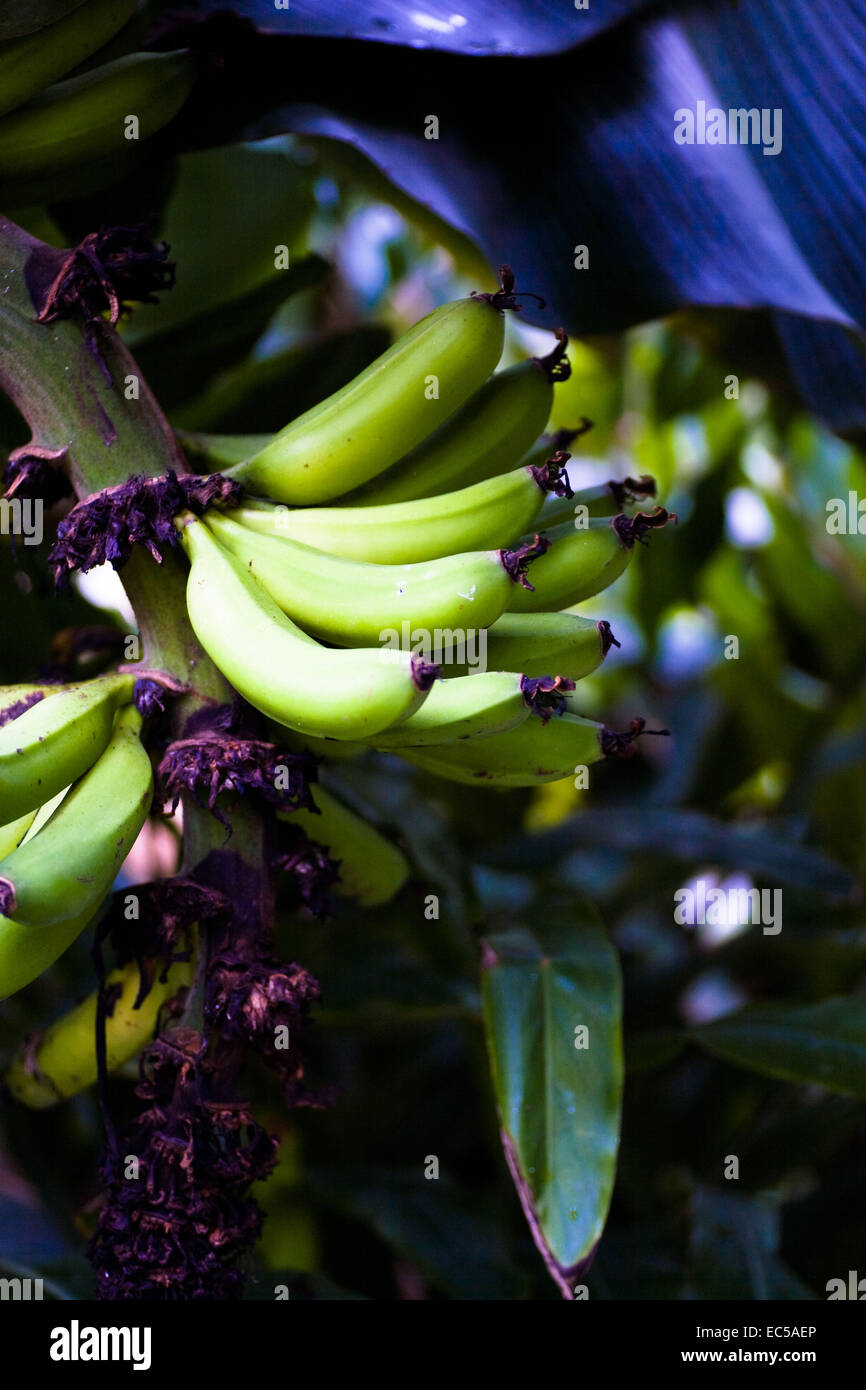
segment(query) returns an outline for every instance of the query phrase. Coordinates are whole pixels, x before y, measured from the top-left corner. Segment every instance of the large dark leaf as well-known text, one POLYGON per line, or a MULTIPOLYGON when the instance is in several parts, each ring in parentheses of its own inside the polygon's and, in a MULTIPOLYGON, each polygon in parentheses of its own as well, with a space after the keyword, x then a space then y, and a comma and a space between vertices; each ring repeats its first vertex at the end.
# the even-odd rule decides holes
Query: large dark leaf
POLYGON ((818 1003, 800 1007, 788 1004, 752 1005, 732 1015, 692 1030, 692 1036, 702 1047, 726 1060, 755 1071, 789 1081, 822 1085, 833 1091, 866 1097, 866 995, 862 993, 826 999, 818 1003))
POLYGON ((853 875, 818 850, 798 844, 767 826, 724 822, 700 812, 665 808, 619 806, 592 810, 543 835, 489 850, 485 858, 490 864, 509 863, 515 868, 549 863, 570 850, 595 845, 609 850, 642 851, 681 861, 709 862, 841 900, 852 900, 859 888, 853 875))
MULTIPOLYGON (((198 11, 218 13, 229 8, 251 20, 259 30, 274 33, 353 38, 481 55, 529 55, 557 52, 579 44, 628 15, 651 4, 653 0, 585 0, 580 5, 567 0, 506 0, 492 7, 477 0, 457 5, 445 0, 423 0, 415 6, 403 0, 298 0, 265 6, 258 0, 198 0, 198 11)), ((177 8, 167 2, 165 9, 177 8)))
MULTIPOLYGON (((546 296, 552 307, 549 323, 561 319, 576 334, 609 331, 684 306, 770 307, 778 313, 795 372, 811 399, 831 419, 851 428, 866 420, 855 380, 826 382, 810 361, 815 335, 798 336, 798 321, 811 319, 829 354, 853 367, 857 350, 839 334, 866 321, 862 240, 865 156, 859 137, 866 30, 854 7, 823 0, 713 0, 649 8, 600 34, 581 29, 570 52, 534 59, 467 57, 469 24, 446 36, 453 52, 276 35, 263 39, 234 75, 232 91, 240 116, 272 110, 251 132, 303 131, 347 141, 376 163, 402 191, 477 240, 492 262, 511 260, 525 285, 546 296), (765 158, 760 146, 676 144, 674 112, 702 101, 709 107, 782 110, 781 152, 765 158), (575 270, 573 247, 589 247, 589 269, 575 270), (439 139, 424 139, 424 123, 430 113, 439 119, 439 139), (831 90, 836 118, 820 119, 831 90)), ((358 33, 352 21, 327 20, 328 32, 358 33)), ((576 28, 581 16, 564 5, 559 17, 576 28)), ((536 25, 536 7, 524 12, 536 25)))
POLYGON ((301 259, 277 279, 272 279, 250 290, 238 299, 224 302, 189 320, 168 324, 164 333, 156 331, 136 347, 136 358, 150 386, 167 412, 209 386, 228 361, 241 361, 259 338, 270 320, 287 298, 322 280, 328 271, 328 264, 320 257, 313 255, 301 259))
POLYGON ((306 1180, 311 1191, 324 1203, 371 1227, 384 1240, 413 1263, 434 1286, 463 1301, 479 1297, 483 1289, 488 1298, 515 1298, 517 1281, 508 1267, 486 1204, 473 1193, 456 1188, 446 1177, 427 1180, 420 1165, 417 1173, 372 1171, 356 1166, 346 1170, 310 1168, 306 1180))
POLYGON ((589 1265, 602 1232, 613 1187, 618 1143, 622 1080, 621 1004, 618 962, 596 913, 588 904, 574 907, 568 926, 560 913, 554 924, 545 912, 539 926, 491 935, 486 942, 483 975, 483 996, 488 1045, 506 1155, 533 1237, 564 1297, 571 1298, 574 1282, 589 1265), (579 1047, 581 1026, 587 1027, 587 1046, 579 1047))
POLYGON ((765 1199, 738 1193, 699 1189, 694 1193, 689 1258, 690 1285, 687 1296, 700 1299, 783 1300, 806 1300, 815 1297, 781 1262, 777 1253, 780 1237, 778 1208, 765 1199))

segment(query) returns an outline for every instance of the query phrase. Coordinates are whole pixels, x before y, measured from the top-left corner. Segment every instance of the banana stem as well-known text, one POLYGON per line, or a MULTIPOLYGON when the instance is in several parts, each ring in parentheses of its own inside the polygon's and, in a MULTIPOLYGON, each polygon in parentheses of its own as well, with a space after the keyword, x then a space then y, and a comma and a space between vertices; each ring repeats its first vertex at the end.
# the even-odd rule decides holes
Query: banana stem
MULTIPOLYGON (((130 352, 110 328, 99 329, 98 353, 89 346, 82 322, 71 318, 48 323, 37 323, 39 294, 60 254, 0 217, 0 389, 11 398, 30 427, 34 448, 63 452, 63 463, 79 500, 138 474, 152 476, 189 471, 173 434, 130 352)), ((179 738, 190 715, 207 704, 230 702, 234 693, 195 640, 186 615, 185 567, 179 551, 168 553, 160 566, 144 551, 134 551, 121 576, 140 627, 142 667, 162 671, 191 692, 173 702, 172 731, 179 738)), ((264 819, 250 806, 232 807, 233 834, 228 849, 224 844, 225 831, 206 807, 184 797, 184 872, 218 880, 241 920, 255 913, 265 927, 273 922, 272 884, 264 819)), ((205 933, 185 1024, 201 1030, 204 981, 212 944, 205 933)), ((236 1059, 227 1052, 221 1070, 222 1083, 230 1090, 244 1050, 235 1048, 236 1059)))

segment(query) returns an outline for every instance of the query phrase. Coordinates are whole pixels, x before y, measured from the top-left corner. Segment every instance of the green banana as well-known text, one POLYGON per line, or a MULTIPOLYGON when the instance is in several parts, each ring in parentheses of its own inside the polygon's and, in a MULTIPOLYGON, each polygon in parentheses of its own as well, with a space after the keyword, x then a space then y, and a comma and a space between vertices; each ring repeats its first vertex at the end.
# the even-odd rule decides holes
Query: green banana
POLYGON ((626 732, 615 732, 574 712, 575 695, 565 694, 565 702, 570 708, 546 722, 530 719, 505 732, 444 747, 437 747, 434 751, 401 749, 400 756, 424 770, 446 779, 469 785, 487 785, 505 788, 528 787, 573 776, 601 758, 610 756, 627 757, 633 753, 636 740, 644 734, 667 734, 668 730, 646 730, 644 718, 633 719, 626 732))
POLYGON ((475 675, 468 675, 444 680, 437 685, 419 711, 394 729, 369 740, 376 748, 384 750, 449 745, 468 739, 485 738, 515 727, 535 712, 545 721, 565 709, 564 692, 573 689, 574 682, 559 676, 534 679, 508 671, 490 671, 475 675))
POLYGON ((145 821, 151 803, 153 782, 150 760, 140 741, 141 716, 131 705, 118 712, 111 738, 98 760, 69 791, 41 830, 0 861, 0 914, 21 926, 47 927, 84 915, 93 915, 108 890, 145 821))
POLYGON ((21 843, 31 828, 36 817, 36 811, 31 811, 0 827, 0 861, 21 843))
POLYGON ((243 435, 224 435, 189 432, 176 428, 175 434, 187 457, 205 465, 207 471, 216 471, 244 462, 263 450, 274 436, 267 434, 243 435))
POLYGON ((340 878, 334 890, 341 895, 355 899, 364 907, 380 906, 390 901, 402 888, 409 876, 410 867, 405 855, 376 829, 344 805, 321 786, 317 784, 312 790, 312 799, 319 810, 319 814, 305 810, 277 813, 279 819, 299 825, 312 840, 322 845, 339 866, 340 878))
POLYGON ((206 652, 243 697, 268 717, 302 734, 351 740, 366 738, 408 716, 420 705, 437 672, 411 653, 365 649, 331 650, 319 646, 286 617, 276 603, 239 561, 225 551, 203 523, 187 513, 176 520, 191 565, 187 589, 187 606, 192 627, 206 652))
POLYGON ((132 14, 122 28, 113 35, 110 40, 83 62, 78 64, 68 76, 75 76, 143 49, 149 36, 155 25, 158 0, 137 0, 132 14))
POLYGON ((125 132, 127 116, 138 118, 140 138, 147 139, 175 116, 191 92, 195 74, 192 60, 185 51, 132 54, 52 86, 30 103, 0 118, 0 177, 31 177, 62 170, 67 166, 95 160, 135 147, 136 142, 127 140, 125 132))
POLYGON ((297 733, 271 721, 272 727, 269 727, 269 736, 274 742, 285 746, 288 750, 300 752, 309 751, 319 758, 330 758, 342 761, 353 760, 369 750, 369 744, 331 738, 318 738, 297 733))
MULTIPOLYGON (((631 511, 636 506, 655 496, 656 487, 655 480, 647 474, 638 479, 628 477, 621 481, 613 480, 576 490, 572 496, 546 496, 534 524, 540 530, 569 521, 577 527, 584 519, 613 516, 623 511, 631 511)), ((520 533, 515 531, 512 536, 520 533)))
MULTIPOLYGON (((93 915, 89 910, 76 917, 37 932, 6 918, 0 918, 0 1002, 22 989, 50 967, 87 926, 93 915)), ((0 859, 5 859, 17 846, 30 840, 37 834, 63 799, 69 789, 65 789, 43 806, 0 828, 0 859)))
POLYGON ((0 728, 18 717, 31 705, 37 703, 49 693, 62 688, 61 686, 52 686, 40 684, 16 684, 12 685, 0 686, 0 728))
POLYGON ((522 613, 560 610, 592 597, 607 587, 624 572, 632 556, 636 542, 643 543, 648 531, 661 528, 677 516, 657 506, 652 513, 638 513, 631 518, 622 513, 609 520, 601 518, 590 519, 585 527, 577 529, 570 523, 553 529, 547 536, 551 547, 533 566, 533 589, 515 586, 510 595, 509 610, 522 613))
POLYGON ((88 909, 64 921, 38 931, 4 917, 0 917, 0 1002, 13 995, 36 979, 58 959, 85 929, 95 914, 88 909))
POLYGON ((473 551, 413 565, 380 565, 341 558, 295 541, 254 533, 221 513, 210 512, 206 523, 219 542, 246 568, 284 612, 316 638, 342 646, 358 647, 384 645, 409 646, 417 629, 422 630, 417 649, 424 649, 424 634, 449 634, 449 643, 461 639, 454 634, 487 628, 508 606, 512 584, 523 575, 518 551, 473 551))
POLYGON ((400 756, 417 766, 440 777, 465 784, 504 787, 525 787, 574 776, 576 769, 599 760, 604 754, 603 744, 604 726, 573 714, 563 713, 543 724, 540 720, 527 720, 505 732, 430 750, 400 749, 400 756))
MULTIPOLYGON (((39 1034, 27 1039, 13 1060, 5 1079, 9 1091, 17 1100, 33 1109, 45 1109, 90 1087, 97 1079, 96 1035, 98 991, 94 992, 39 1034)), ((149 992, 136 1010, 135 1005, 140 986, 140 970, 136 960, 110 973, 105 982, 106 989, 119 994, 105 1020, 106 1070, 112 1072, 139 1053, 154 1037, 162 1004, 192 983, 195 964, 191 961, 173 963, 162 978, 155 979, 149 992)))
POLYGON ((625 545, 611 522, 605 519, 589 520, 586 527, 577 531, 570 522, 545 534, 551 544, 550 548, 535 564, 533 571, 533 591, 509 596, 509 610, 519 613, 561 610, 602 591, 622 574, 632 558, 633 549, 625 545))
POLYGON ((418 563, 497 545, 503 536, 512 537, 526 531, 538 515, 546 494, 554 489, 570 492, 561 464, 518 469, 456 491, 416 501, 370 506, 291 509, 260 504, 232 511, 232 519, 249 529, 273 537, 290 539, 348 559, 384 565, 418 563))
MULTIPOLYGON (((541 612, 532 614, 504 613, 486 632, 485 664, 488 670, 509 671, 520 665, 525 675, 535 678, 553 671, 575 681, 588 675, 600 665, 612 645, 620 646, 606 620, 598 621, 570 613, 541 612)), ((471 675, 473 667, 449 667, 449 676, 471 675)))
POLYGON ((78 778, 92 766, 105 748, 111 735, 117 708, 131 700, 135 679, 133 675, 98 677, 91 681, 50 688, 50 693, 0 730, 0 821, 10 821, 41 805, 78 778))
POLYGON ((433 497, 486 480, 512 467, 518 462, 547 423, 553 404, 553 380, 548 359, 529 359, 492 376, 451 419, 417 445, 376 481, 348 501, 349 505, 381 505, 433 497))
POLYGON ((87 0, 87 2, 56 22, 25 36, 0 43, 0 116, 30 100, 86 59, 119 32, 135 11, 138 0, 87 0))
POLYGON ((437 429, 474 393, 498 363, 504 340, 504 320, 497 295, 479 295, 448 303, 425 317, 350 383, 287 425, 262 451, 244 463, 227 470, 228 476, 243 484, 246 490, 297 506, 327 501, 368 481, 437 429))
POLYGON ((34 812, 27 814, 33 816, 29 827, 18 843, 23 844, 33 839, 52 816, 71 788, 67 786, 51 798, 34 812))

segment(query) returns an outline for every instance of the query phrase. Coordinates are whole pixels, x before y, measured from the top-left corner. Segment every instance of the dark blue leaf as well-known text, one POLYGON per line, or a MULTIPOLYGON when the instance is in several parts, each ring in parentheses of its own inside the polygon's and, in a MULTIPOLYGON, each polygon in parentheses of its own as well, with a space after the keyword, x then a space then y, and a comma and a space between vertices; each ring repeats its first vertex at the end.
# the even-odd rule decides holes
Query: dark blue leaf
POLYGON ((558 52, 581 43, 633 13, 648 6, 653 0, 584 0, 581 8, 571 0, 505 0, 494 5, 478 0, 416 0, 327 0, 280 0, 280 4, 264 5, 258 0, 199 0, 197 10, 204 13, 231 10, 250 19, 261 32, 350 38, 477 55, 535 55, 558 52))
MULTIPOLYGON (((255 97, 245 109, 271 112, 246 128, 253 135, 288 129, 334 137, 362 151, 408 196, 475 238, 493 265, 510 260, 523 285, 548 298, 547 326, 562 322, 574 333, 604 333, 687 306, 768 307, 779 314, 783 340, 806 398, 834 424, 853 429, 866 422, 853 346, 842 336, 866 322, 866 271, 861 233, 866 195, 860 113, 866 56, 866 24, 854 8, 826 0, 718 0, 642 10, 567 52, 548 57, 486 60, 392 45, 275 37, 262 42, 288 48, 279 61, 256 65, 255 97), (782 148, 766 158, 760 146, 675 143, 675 111, 709 107, 782 110, 782 148), (828 381, 813 357, 815 337, 847 374, 828 381), (439 139, 424 139, 424 120, 432 112, 439 120, 439 139), (575 270, 573 247, 589 247, 589 269, 575 270)), ((535 28, 536 6, 518 7, 535 28)))

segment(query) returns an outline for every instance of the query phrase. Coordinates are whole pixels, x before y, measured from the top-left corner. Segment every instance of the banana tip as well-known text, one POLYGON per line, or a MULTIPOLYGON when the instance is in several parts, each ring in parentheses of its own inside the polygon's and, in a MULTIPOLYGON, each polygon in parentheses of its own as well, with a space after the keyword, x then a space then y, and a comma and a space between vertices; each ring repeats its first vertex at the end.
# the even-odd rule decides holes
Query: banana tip
POLYGON ((601 736, 601 748, 604 756, 613 757, 632 757, 636 751, 635 743, 643 735, 669 736, 670 731, 666 729, 656 730, 646 730, 646 720, 642 717, 638 717, 631 720, 628 729, 624 731, 615 731, 603 726, 601 736))
POLYGON ((411 670, 413 682, 419 691, 426 693, 430 690, 435 681, 441 677, 441 669, 438 665, 426 661, 418 655, 413 655, 411 662, 411 670))
POLYGON ((605 620, 599 620, 596 625, 600 636, 602 647, 602 655, 606 657, 612 645, 621 648, 621 644, 616 638, 611 628, 609 621, 605 620))
POLYGON ((532 677, 521 675, 520 687, 525 702, 533 713, 539 716, 545 725, 552 716, 561 714, 566 710, 565 693, 575 690, 575 680, 558 675, 554 676, 532 677))
POLYGON ((8 879, 0 877, 0 915, 8 917, 13 917, 17 906, 15 888, 13 883, 8 879))
POLYGON ((611 524, 621 543, 626 549, 631 550, 636 543, 646 544, 646 536, 652 530, 662 528, 670 522, 678 522, 678 515, 658 505, 651 513, 638 512, 633 518, 621 513, 614 517, 611 524))

